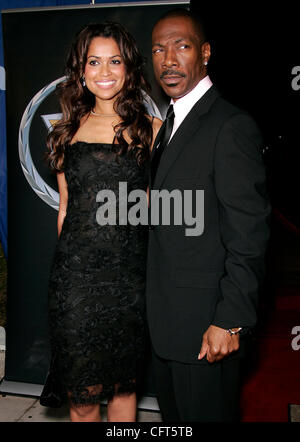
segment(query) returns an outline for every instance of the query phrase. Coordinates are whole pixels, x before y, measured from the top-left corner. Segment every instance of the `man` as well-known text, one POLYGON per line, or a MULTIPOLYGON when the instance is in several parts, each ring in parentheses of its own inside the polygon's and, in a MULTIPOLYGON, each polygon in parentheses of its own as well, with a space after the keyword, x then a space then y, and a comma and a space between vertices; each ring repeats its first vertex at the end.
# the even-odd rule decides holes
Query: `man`
MULTIPOLYGON (((162 127, 152 150, 151 179, 151 194, 156 191, 204 191, 204 231, 197 235, 186 235, 186 225, 154 225, 150 227, 147 284, 147 305, 149 326, 153 349, 153 361, 158 401, 164 421, 233 421, 238 419, 239 368, 243 347, 243 336, 255 325, 258 292, 264 273, 264 257, 269 234, 267 222, 270 212, 265 183, 265 172, 260 152, 262 142, 260 133, 250 116, 222 99, 206 73, 211 50, 200 23, 187 10, 181 9, 166 14, 154 26, 152 37, 153 68, 157 81, 171 100, 175 116, 171 135, 168 144, 163 140, 166 122, 162 127)), ((166 126, 172 125, 172 114, 166 126)))

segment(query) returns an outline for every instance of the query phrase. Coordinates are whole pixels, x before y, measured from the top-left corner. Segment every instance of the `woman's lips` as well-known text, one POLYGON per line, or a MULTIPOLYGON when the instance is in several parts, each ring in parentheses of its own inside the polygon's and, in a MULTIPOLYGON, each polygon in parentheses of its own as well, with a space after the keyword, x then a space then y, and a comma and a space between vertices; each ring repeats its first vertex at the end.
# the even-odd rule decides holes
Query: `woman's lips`
POLYGON ((116 81, 114 80, 106 80, 104 81, 98 81, 96 82, 97 86, 102 87, 100 88, 108 89, 113 86, 115 85, 116 81))

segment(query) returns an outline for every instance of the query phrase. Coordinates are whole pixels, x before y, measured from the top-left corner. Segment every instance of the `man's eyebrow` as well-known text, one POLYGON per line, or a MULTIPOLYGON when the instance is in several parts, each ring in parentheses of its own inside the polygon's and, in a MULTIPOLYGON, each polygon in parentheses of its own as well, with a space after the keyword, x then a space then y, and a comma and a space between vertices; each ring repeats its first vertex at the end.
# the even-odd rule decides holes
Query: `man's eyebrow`
MULTIPOLYGON (((181 38, 180 38, 176 40, 175 39, 175 44, 177 44, 183 41, 191 41, 187 38, 183 37, 181 38)), ((160 43, 153 43, 152 46, 157 46, 162 47, 164 46, 160 43)))
POLYGON ((176 44, 184 41, 190 41, 189 38, 183 37, 175 41, 176 44))

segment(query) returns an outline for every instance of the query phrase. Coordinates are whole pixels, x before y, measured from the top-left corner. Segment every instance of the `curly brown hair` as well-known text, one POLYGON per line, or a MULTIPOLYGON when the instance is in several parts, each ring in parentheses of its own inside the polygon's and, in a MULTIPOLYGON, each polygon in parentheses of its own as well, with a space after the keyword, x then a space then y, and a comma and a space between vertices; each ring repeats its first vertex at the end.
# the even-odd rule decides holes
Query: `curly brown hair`
POLYGON ((65 146, 70 143, 80 125, 81 119, 91 111, 95 104, 95 97, 82 83, 82 78, 87 60, 87 54, 91 41, 96 37, 113 38, 118 45, 126 67, 126 75, 124 85, 120 94, 114 104, 114 110, 120 117, 122 121, 115 128, 115 140, 120 146, 120 154, 133 149, 139 164, 148 159, 153 136, 152 125, 147 113, 143 98, 143 91, 149 93, 150 87, 143 74, 144 59, 139 52, 135 40, 120 23, 107 22, 99 24, 93 23, 85 26, 78 32, 67 56, 66 69, 66 80, 58 84, 56 91, 58 95, 62 112, 62 119, 56 123, 53 129, 47 136, 47 144, 48 150, 46 158, 51 169, 55 171, 63 171, 65 146), (124 134, 125 129, 131 140, 130 145, 125 141, 124 134))

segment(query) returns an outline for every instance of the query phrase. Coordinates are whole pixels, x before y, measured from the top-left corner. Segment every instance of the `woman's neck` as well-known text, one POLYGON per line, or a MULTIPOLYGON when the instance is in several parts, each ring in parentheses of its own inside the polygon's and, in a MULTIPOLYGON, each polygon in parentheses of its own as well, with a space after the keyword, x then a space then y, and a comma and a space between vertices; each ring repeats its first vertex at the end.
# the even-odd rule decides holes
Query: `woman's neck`
POLYGON ((111 116, 117 115, 117 114, 114 109, 114 102, 110 101, 105 102, 97 100, 96 101, 94 107, 92 108, 92 112, 94 115, 111 116))

